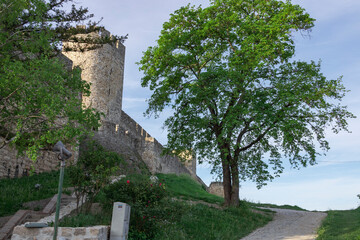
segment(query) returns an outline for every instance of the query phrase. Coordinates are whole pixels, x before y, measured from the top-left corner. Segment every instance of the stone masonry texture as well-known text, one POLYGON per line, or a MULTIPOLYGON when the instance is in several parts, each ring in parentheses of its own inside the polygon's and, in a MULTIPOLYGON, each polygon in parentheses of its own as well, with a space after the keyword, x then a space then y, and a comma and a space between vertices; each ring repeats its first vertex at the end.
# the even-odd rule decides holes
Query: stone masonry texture
POLYGON ((210 187, 209 185, 208 192, 210 193, 224 198, 224 192, 223 183, 221 182, 211 182, 210 187))
MULTIPOLYGON (((124 71, 125 47, 120 42, 115 44, 106 44, 99 48, 92 50, 82 52, 80 51, 73 51, 63 52, 63 54, 73 61, 73 66, 79 66, 82 70, 81 78, 91 84, 90 88, 91 94, 89 97, 83 96, 83 104, 88 107, 90 106, 105 114, 105 120, 118 124, 119 123, 122 106, 123 80, 124 71)), ((90 36, 93 38, 99 38, 101 34, 110 35, 107 31, 97 34, 93 32, 90 36)), ((65 43, 65 45, 76 49, 76 45, 72 43, 65 43)), ((78 37, 85 37, 82 33, 78 37)))
MULTIPOLYGON (((107 240, 108 236, 109 226, 95 226, 93 227, 82 227, 78 228, 62 227, 58 228, 58 238, 62 237, 62 239, 71 240, 82 240, 86 239, 91 240, 107 240)), ((38 228, 27 228, 22 225, 15 227, 11 240, 49 240, 53 238, 54 227, 38 228)))
MULTIPOLYGON (((82 52, 77 51, 67 52, 63 54, 73 61, 74 66, 79 66, 82 70, 82 79, 91 83, 91 95, 88 97, 83 97, 83 103, 87 106, 92 106, 106 115, 103 119, 101 128, 95 134, 94 139, 107 149, 123 155, 129 166, 138 166, 140 162, 144 162, 151 173, 174 173, 178 174, 183 173, 189 174, 196 177, 196 160, 188 159, 186 163, 182 163, 177 157, 171 156, 164 156, 161 154, 163 147, 157 140, 153 138, 135 121, 122 110, 122 103, 123 81, 124 70, 125 48, 120 42, 113 44, 107 44, 98 49, 82 52)), ((91 37, 96 38, 104 34, 111 37, 109 32, 103 31, 102 33, 92 34, 91 37)), ((71 43, 65 43, 72 48, 77 48, 71 43)))
MULTIPOLYGON (((94 134, 94 139, 107 149, 121 154, 127 162, 129 167, 145 164, 151 173, 174 173, 179 174, 183 173, 188 174, 197 179, 196 172, 196 161, 195 157, 186 159, 183 163, 178 157, 167 155, 161 155, 163 147, 158 141, 152 137, 135 121, 122 110, 123 77, 124 71, 125 47, 119 42, 112 44, 106 44, 99 48, 83 52, 79 51, 73 51, 63 52, 64 56, 72 62, 74 67, 79 66, 82 70, 82 78, 91 84, 91 94, 89 97, 83 96, 83 104, 94 108, 103 113, 102 126, 94 134)), ((8 146, 4 148, 0 149, 0 178, 7 177, 18 177, 27 175, 32 165, 31 161, 25 157, 18 157, 15 150, 8 146)), ((59 168, 59 162, 56 155, 50 152, 44 152, 43 154, 34 165, 35 172, 40 172, 53 170, 59 168)), ((101 35, 111 36, 106 30, 98 33, 92 33, 90 37, 97 38, 101 35)), ((72 151, 76 160, 79 153, 77 148, 72 151)), ((64 43, 64 46, 74 47, 73 43, 64 43)))
MULTIPOLYGON (((41 152, 36 162, 32 162, 28 157, 21 155, 19 156, 17 150, 7 144, 6 146, 0 149, 0 178, 12 178, 17 177, 28 176, 33 168, 35 173, 37 173, 59 169, 60 163, 56 154, 52 152, 46 151, 41 152)), ((71 164, 77 157, 77 151, 71 151, 76 154, 66 161, 67 165, 71 164)), ((68 149, 71 147, 67 145, 68 149)))
MULTIPOLYGON (((46 151, 40 152, 39 156, 36 162, 32 162, 29 158, 23 155, 19 155, 15 148, 10 146, 11 145, 7 145, 0 149, 0 178, 13 178, 25 176, 29 175, 31 169, 33 169, 36 174, 41 172, 55 170, 59 168, 60 161, 58 159, 56 154, 52 152, 46 151)), ((73 153, 73 157, 72 157, 66 161, 67 165, 68 165, 77 160, 78 154, 78 149, 73 148, 68 145, 66 147, 73 153)), ((63 55, 60 54, 58 57, 61 61, 65 63, 67 69, 71 69, 72 65, 72 61, 63 55)), ((0 142, 3 142, 4 139, 0 137, 0 142)))

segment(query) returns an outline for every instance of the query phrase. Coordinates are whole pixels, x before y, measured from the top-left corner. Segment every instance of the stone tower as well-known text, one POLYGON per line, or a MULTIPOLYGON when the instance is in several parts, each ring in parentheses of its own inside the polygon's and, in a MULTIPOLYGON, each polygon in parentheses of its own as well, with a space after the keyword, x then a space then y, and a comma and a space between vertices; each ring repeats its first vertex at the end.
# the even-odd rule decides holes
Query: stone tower
MULTIPOLYGON (((125 46, 119 42, 115 44, 106 44, 99 48, 82 52, 80 51, 75 51, 63 52, 64 55, 73 61, 73 66, 79 66, 82 70, 81 78, 91 84, 90 90, 92 94, 88 97, 83 97, 83 103, 86 107, 90 106, 105 114, 103 121, 119 124, 120 123, 122 104, 123 82, 124 70, 125 46)), ((98 38, 105 35, 111 37, 109 32, 105 31, 95 33, 91 33, 89 37, 98 38)), ((64 46, 74 47, 74 43, 64 43, 64 46)), ((87 37, 87 35, 78 34, 79 37, 87 37)))
MULTIPOLYGON (((124 112, 122 110, 122 100, 125 48, 119 41, 115 44, 106 44, 99 48, 93 50, 83 51, 73 51, 63 52, 64 55, 73 61, 73 66, 79 66, 82 70, 81 78, 91 84, 91 96, 82 98, 85 106, 90 106, 105 114, 105 116, 102 120, 102 126, 94 134, 92 138, 108 150, 121 154, 127 162, 127 164, 135 169, 142 164, 145 164, 151 173, 174 173, 179 174, 183 173, 188 174, 197 179, 196 172, 196 159, 192 156, 188 156, 183 163, 178 157, 170 155, 162 155, 163 146, 157 140, 152 137, 134 120, 124 112)), ((95 39, 105 35, 111 37, 109 32, 103 31, 98 33, 84 34, 77 35, 77 37, 87 38, 90 37, 95 39)), ((78 43, 66 42, 63 47, 77 48, 78 43)))

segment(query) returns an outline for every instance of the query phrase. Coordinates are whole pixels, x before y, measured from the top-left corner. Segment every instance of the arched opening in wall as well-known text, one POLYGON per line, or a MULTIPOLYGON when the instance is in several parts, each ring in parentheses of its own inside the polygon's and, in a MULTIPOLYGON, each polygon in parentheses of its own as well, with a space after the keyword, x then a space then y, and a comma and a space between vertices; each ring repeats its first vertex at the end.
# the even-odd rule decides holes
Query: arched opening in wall
POLYGON ((16 165, 14 176, 14 178, 17 178, 19 174, 19 165, 16 165))
POLYGON ((10 174, 11 172, 10 168, 8 168, 8 172, 7 177, 10 178, 10 174))
POLYGON ((28 176, 29 176, 28 169, 24 168, 26 169, 23 169, 22 175, 23 177, 28 176))
POLYGON ((138 143, 141 142, 137 139, 134 139, 134 145, 135 149, 139 149, 140 148, 140 144, 138 143))

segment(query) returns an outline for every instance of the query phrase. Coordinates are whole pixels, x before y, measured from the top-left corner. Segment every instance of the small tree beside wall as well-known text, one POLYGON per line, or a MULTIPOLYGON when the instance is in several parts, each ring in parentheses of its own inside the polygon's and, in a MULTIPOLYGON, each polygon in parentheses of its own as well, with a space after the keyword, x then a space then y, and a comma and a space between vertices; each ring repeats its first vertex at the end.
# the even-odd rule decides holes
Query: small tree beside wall
POLYGON ((113 152, 107 151, 99 144, 94 141, 92 141, 86 144, 86 150, 81 154, 77 163, 68 169, 71 183, 74 187, 75 193, 77 200, 77 209, 78 213, 83 210, 89 212, 91 205, 94 201, 95 198, 102 188, 109 184, 113 175, 120 171, 121 165, 124 166, 125 162, 117 153, 113 152), (85 201, 84 207, 79 208, 79 203, 85 201))

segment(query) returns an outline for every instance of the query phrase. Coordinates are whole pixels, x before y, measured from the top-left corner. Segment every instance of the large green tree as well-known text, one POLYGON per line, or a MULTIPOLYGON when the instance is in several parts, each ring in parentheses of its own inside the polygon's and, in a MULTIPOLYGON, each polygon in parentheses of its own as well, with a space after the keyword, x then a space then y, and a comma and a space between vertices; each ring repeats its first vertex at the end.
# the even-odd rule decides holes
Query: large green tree
POLYGON ((347 118, 355 117, 338 103, 346 92, 340 78, 333 80, 326 79, 320 71, 320 63, 291 60, 295 52, 293 33, 298 31, 307 34, 314 25, 314 19, 307 14, 303 8, 288 1, 284 2, 275 0, 211 0, 208 8, 189 6, 183 7, 171 14, 170 20, 165 22, 156 46, 148 48, 139 63, 141 69, 144 73, 142 80, 143 87, 148 87, 153 91, 146 114, 157 114, 170 105, 175 113, 165 121, 165 126, 169 129, 167 149, 182 152, 189 148, 195 151, 200 161, 209 161, 219 173, 223 180, 226 205, 237 205, 239 201, 239 181, 249 179, 257 182, 259 187, 280 174, 283 170, 283 160, 288 158, 292 166, 297 167, 316 164, 316 155, 329 149, 329 145, 325 138, 325 131, 329 128, 333 131, 347 130, 347 118))
POLYGON ((102 30, 92 22, 88 21, 86 29, 73 27, 78 23, 82 23, 93 17, 86 8, 71 6, 67 12, 63 9, 73 0, 0 0, 0 134, 1 138, 0 148, 10 143, 16 146, 20 153, 27 152, 28 156, 35 160, 39 150, 47 148, 60 139, 63 141, 73 143, 90 130, 99 126, 100 114, 93 109, 82 107, 81 96, 90 94, 89 84, 80 79, 80 69, 71 70, 71 66, 66 66, 67 61, 61 60, 61 46, 63 41, 73 41, 87 43, 87 47, 82 47, 82 51, 94 48, 117 39, 106 39, 95 40, 73 37, 78 33, 86 33, 102 30))

